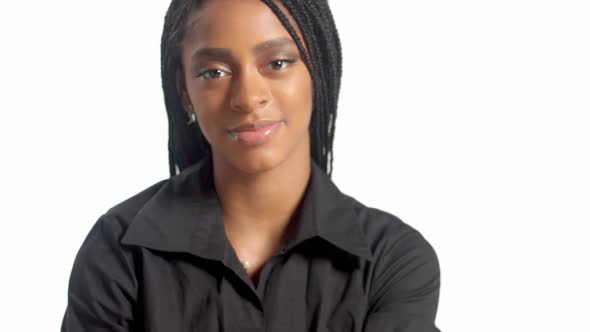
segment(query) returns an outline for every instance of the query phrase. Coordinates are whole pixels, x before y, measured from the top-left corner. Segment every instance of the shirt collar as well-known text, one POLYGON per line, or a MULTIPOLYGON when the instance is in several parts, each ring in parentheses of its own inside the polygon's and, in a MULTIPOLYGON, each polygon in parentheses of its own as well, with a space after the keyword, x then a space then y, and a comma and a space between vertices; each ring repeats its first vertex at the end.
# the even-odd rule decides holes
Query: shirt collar
MULTIPOLYGON (((184 252, 204 258, 226 262, 227 257, 227 249, 229 245, 221 219, 221 210, 218 197, 213 185, 211 157, 207 157, 167 180, 136 214, 121 241, 123 244, 140 246, 167 252, 184 252)), ((287 250, 311 238, 318 237, 348 253, 369 260, 373 259, 372 255, 358 219, 352 198, 342 194, 325 172, 312 160, 311 175, 298 213, 293 222, 298 222, 294 235, 285 248, 287 250)))

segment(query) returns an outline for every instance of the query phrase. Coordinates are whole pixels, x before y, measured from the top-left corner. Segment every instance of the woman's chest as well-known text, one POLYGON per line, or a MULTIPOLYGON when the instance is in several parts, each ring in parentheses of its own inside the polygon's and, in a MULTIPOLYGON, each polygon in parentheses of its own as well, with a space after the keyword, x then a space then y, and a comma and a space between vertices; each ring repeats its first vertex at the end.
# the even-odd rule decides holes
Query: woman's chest
POLYGON ((138 323, 142 330, 155 332, 164 331, 279 331, 283 332, 296 331, 361 331, 367 309, 368 285, 365 269, 351 261, 346 262, 323 259, 311 259, 302 255, 293 255, 287 258, 269 260, 262 270, 257 287, 247 281, 240 272, 217 262, 202 260, 176 260, 167 264, 144 265, 140 285, 140 295, 137 307, 138 323))

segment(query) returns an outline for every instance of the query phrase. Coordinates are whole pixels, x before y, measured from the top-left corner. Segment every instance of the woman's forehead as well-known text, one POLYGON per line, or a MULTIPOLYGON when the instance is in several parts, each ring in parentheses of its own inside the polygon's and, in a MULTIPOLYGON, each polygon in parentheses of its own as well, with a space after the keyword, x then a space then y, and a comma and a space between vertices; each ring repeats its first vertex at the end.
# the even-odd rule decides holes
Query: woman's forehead
MULTIPOLYGON (((270 39, 285 38, 290 38, 290 35, 274 12, 264 3, 259 0, 208 0, 190 14, 187 21, 185 37, 183 41, 184 45, 198 46, 194 44, 204 43, 210 46, 228 47, 227 43, 235 44, 241 42, 260 43, 270 39)), ((296 31, 300 34, 295 21, 284 7, 278 4, 281 9, 289 19, 296 31)))

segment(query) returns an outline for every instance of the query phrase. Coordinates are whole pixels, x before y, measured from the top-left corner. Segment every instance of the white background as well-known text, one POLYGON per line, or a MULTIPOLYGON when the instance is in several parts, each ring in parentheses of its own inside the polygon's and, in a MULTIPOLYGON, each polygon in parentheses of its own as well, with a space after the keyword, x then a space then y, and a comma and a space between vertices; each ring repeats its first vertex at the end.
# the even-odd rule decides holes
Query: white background
MULTIPOLYGON (((488 1, 330 1, 341 34, 345 63, 336 137, 334 182, 344 191, 364 203, 391 212, 422 232, 435 248, 441 264, 442 284, 437 324, 443 331, 464 332, 483 331, 590 331, 590 229, 590 13, 588 1, 559 0, 547 1, 504 0, 488 1)), ((168 175, 167 162, 167 126, 159 73, 159 43, 167 1, 3 1, 0 5, 0 197, 0 331, 57 331, 66 306, 67 284, 74 256, 93 223, 106 209, 168 175)))

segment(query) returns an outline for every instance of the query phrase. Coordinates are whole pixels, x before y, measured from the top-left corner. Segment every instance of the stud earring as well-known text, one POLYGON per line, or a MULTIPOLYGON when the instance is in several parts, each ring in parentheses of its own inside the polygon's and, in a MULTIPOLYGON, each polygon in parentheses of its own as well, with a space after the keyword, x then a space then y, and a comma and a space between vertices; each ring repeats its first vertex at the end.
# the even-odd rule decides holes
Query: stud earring
POLYGON ((189 110, 188 115, 189 119, 187 123, 187 125, 191 125, 191 124, 196 122, 196 117, 194 111, 193 113, 192 105, 189 105, 188 108, 189 110))

